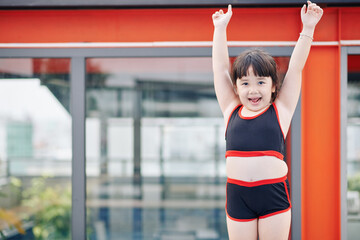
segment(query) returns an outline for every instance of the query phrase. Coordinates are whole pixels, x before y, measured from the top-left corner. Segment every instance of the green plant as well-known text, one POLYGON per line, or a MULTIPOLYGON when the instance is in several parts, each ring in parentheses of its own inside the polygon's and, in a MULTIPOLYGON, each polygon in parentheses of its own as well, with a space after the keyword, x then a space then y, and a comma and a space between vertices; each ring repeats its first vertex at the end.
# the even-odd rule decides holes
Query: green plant
POLYGON ((36 238, 40 240, 45 239, 70 239, 71 199, 71 191, 70 186, 64 187, 58 185, 56 186, 47 186, 46 183, 49 177, 42 177, 40 178, 36 178, 31 181, 31 187, 24 191, 23 196, 23 205, 29 207, 33 212, 31 218, 34 222, 33 232, 36 238))
MULTIPOLYGON (((1 220, 6 224, 0 225, 0 239, 6 239, 6 237, 4 233, 4 230, 8 227, 13 228, 11 227, 15 227, 19 233, 24 234, 25 234, 25 230, 23 229, 21 221, 14 211, 10 210, 7 210, 3 208, 0 208, 0 220, 1 220)), ((11 178, 10 179, 10 189, 18 195, 19 193, 19 189, 21 186, 21 180, 13 177, 11 178)), ((0 192, 0 198, 4 198, 8 195, 6 194, 1 191, 0 192)))
POLYGON ((348 178, 348 190, 355 191, 356 191, 360 192, 360 175, 359 173, 353 176, 348 178))
MULTIPOLYGON (((71 222, 71 190, 70 185, 51 184, 51 182, 56 182, 52 178, 45 176, 44 177, 34 178, 30 181, 30 186, 23 191, 21 189, 25 188, 22 184, 21 180, 16 178, 11 178, 10 192, 16 197, 17 207, 24 209, 24 211, 21 218, 11 211, 0 208, 0 218, 6 222, 8 226, 16 228, 20 233, 26 234, 21 225, 20 219, 29 220, 34 223, 32 230, 36 240, 51 239, 57 239, 62 240, 67 239, 71 239, 71 234, 70 230, 71 222)), ((0 223, 0 240, 5 239, 5 237, 0 223)), ((92 232, 91 228, 87 227, 87 235, 90 236, 92 232)), ((0 191, 0 197, 7 197, 7 195, 0 191)), ((90 218, 89 211, 87 217, 90 218)))

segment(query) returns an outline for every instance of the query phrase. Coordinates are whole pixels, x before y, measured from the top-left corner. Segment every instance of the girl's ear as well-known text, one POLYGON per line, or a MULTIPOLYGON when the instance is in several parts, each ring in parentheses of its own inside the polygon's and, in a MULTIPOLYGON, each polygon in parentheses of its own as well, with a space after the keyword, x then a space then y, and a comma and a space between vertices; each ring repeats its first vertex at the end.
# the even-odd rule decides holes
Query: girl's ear
POLYGON ((271 90, 273 94, 276 90, 276 87, 273 83, 272 89, 271 90))
POLYGON ((238 95, 237 86, 235 85, 233 85, 233 88, 236 95, 238 95))

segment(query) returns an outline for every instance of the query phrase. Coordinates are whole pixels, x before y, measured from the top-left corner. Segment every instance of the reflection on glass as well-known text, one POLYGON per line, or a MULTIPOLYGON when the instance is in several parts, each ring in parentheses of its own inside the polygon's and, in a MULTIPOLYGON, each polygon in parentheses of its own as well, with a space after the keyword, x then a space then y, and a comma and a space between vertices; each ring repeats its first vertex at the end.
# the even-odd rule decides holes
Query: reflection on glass
MULTIPOLYGON (((87 190, 87 208, 90 213, 87 225, 92 229, 90 238, 99 239, 227 239, 226 221, 224 209, 225 201, 225 143, 224 139, 225 125, 214 93, 211 58, 130 58, 108 59, 87 59, 86 99, 87 103, 86 122, 87 190)), ((277 58, 280 68, 288 65, 288 58, 277 58)))
POLYGON ((71 144, 71 117, 69 111, 69 73, 70 59, 0 59, 0 199, 0 210, 7 213, 0 217, 0 230, 6 236, 15 238, 19 233, 6 225, 6 219, 13 214, 22 221, 22 227, 26 232, 26 239, 70 239, 71 193, 70 184, 72 151, 71 144))
POLYGON ((348 240, 358 239, 360 232, 360 160, 360 144, 359 140, 360 134, 360 55, 350 55, 348 58, 348 103, 347 110, 348 114, 347 133, 347 163, 348 185, 347 197, 348 215, 348 240))

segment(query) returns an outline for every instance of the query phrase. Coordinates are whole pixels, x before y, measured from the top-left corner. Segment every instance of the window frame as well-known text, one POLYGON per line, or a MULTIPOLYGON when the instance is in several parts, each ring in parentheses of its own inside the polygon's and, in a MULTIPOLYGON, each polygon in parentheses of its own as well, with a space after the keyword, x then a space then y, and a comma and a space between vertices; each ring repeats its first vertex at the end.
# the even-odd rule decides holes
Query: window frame
POLYGON ((347 101, 348 93, 347 95, 348 81, 348 55, 360 55, 360 47, 356 46, 342 46, 341 49, 341 62, 340 69, 341 73, 340 94, 340 107, 341 105, 340 114, 340 134, 341 138, 340 143, 341 154, 340 173, 340 186, 341 208, 341 239, 346 240, 347 238, 347 218, 348 214, 347 199, 347 192, 348 188, 347 179, 347 122, 348 118, 347 105, 347 101))
MULTIPOLYGON (((85 133, 85 94, 86 58, 95 58, 160 57, 211 57, 211 47, 208 46, 204 47, 135 47, 113 48, 0 48, 0 58, 71 58, 70 81, 70 107, 72 119, 72 151, 73 155, 72 162, 72 220, 71 218, 72 239, 86 239, 86 176, 85 133)), ((301 95, 293 118, 291 134, 291 184, 292 218, 291 235, 292 239, 301 239, 302 226, 301 225, 301 95)), ((292 46, 277 46, 272 47, 261 47, 268 52, 273 56, 290 57, 293 49, 292 46)), ((229 47, 229 53, 230 57, 235 57, 241 52, 249 48, 247 47, 229 47)))

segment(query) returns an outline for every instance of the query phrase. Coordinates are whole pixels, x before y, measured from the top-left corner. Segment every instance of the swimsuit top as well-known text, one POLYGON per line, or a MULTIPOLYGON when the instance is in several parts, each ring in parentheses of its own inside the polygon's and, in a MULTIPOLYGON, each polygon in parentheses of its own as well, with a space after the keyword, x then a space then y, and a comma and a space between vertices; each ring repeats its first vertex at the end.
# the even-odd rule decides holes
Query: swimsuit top
POLYGON ((279 123, 278 113, 275 105, 273 102, 268 108, 258 115, 251 117, 245 117, 241 115, 241 111, 244 105, 238 105, 231 114, 227 124, 225 136, 226 142, 226 157, 230 156, 235 157, 271 156, 274 156, 282 160, 284 159, 285 145, 285 138, 279 123))

